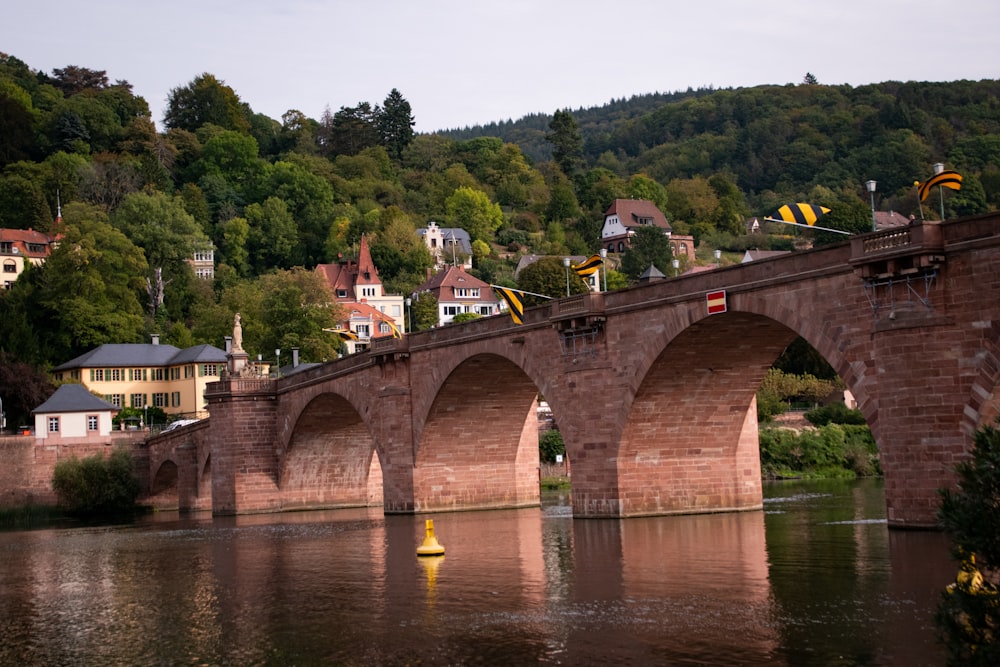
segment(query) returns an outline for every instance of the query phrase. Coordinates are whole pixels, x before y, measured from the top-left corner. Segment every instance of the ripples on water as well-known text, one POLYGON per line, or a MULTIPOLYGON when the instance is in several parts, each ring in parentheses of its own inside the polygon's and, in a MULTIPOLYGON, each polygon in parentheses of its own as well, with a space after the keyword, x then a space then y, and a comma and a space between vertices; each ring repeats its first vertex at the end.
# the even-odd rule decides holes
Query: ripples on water
POLYGON ((673 665, 931 665, 943 662, 930 619, 939 591, 954 575, 941 534, 887 531, 881 488, 871 483, 768 486, 764 512, 615 520, 573 521, 565 494, 539 509, 433 515, 437 534, 446 549, 445 558, 417 559, 425 517, 382 516, 380 510, 352 510, 227 518, 159 516, 135 525, 0 533, 0 665, 312 665, 668 664, 673 665))

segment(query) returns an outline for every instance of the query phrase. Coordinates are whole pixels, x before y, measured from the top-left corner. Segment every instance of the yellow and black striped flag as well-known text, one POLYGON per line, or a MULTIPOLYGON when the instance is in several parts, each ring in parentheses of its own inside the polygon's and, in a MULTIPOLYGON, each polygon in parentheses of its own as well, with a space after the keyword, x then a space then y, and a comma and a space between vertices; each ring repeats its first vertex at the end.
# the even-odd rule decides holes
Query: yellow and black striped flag
POLYGON ((347 340, 357 341, 358 337, 356 333, 348 329, 338 328, 326 328, 328 329, 323 329, 324 331, 338 334, 342 339, 347 340))
POLYGON ((777 212, 774 217, 775 219, 789 223, 813 226, 819 218, 830 211, 828 208, 804 203, 796 203, 782 206, 777 212))
POLYGON ((931 189, 936 186, 945 187, 954 190, 961 190, 962 176, 956 172, 948 170, 940 172, 918 186, 918 193, 920 201, 924 201, 927 197, 931 189))
POLYGON ((393 337, 398 339, 402 339, 402 333, 400 330, 391 319, 386 318, 381 321, 386 323, 389 327, 393 337))
POLYGON ((588 277, 598 271, 603 264, 602 258, 597 253, 581 263, 572 267, 575 272, 582 278, 588 277))
POLYGON ((523 324, 523 306, 520 292, 509 288, 494 286, 492 287, 501 297, 507 305, 513 322, 518 325, 523 324))

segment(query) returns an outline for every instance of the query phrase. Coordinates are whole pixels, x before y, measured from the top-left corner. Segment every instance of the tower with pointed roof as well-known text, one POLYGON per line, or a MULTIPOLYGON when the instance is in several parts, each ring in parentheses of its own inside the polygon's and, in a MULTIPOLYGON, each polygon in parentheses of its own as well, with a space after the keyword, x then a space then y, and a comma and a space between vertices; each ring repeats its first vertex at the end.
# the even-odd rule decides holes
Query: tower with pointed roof
POLYGON ((362 235, 360 241, 357 261, 348 260, 332 264, 318 264, 315 270, 329 283, 337 304, 344 308, 346 320, 342 323, 342 328, 347 329, 357 335, 357 340, 346 340, 349 353, 367 349, 372 338, 393 335, 392 329, 394 325, 400 332, 405 330, 404 296, 386 294, 377 269, 372 259, 367 237, 362 235))

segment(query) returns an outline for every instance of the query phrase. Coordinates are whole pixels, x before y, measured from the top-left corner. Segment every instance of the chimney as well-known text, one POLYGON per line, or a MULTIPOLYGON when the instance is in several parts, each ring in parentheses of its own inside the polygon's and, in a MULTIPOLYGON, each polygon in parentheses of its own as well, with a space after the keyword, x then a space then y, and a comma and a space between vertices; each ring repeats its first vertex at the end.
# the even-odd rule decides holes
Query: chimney
POLYGON ((299 365, 299 348, 293 346, 292 351, 292 367, 295 368, 299 365))
POLYGON ((151 334, 151 344, 154 345, 159 345, 159 334, 151 334))
POLYGON ((232 354, 232 336, 224 336, 224 348, 227 355, 232 354))

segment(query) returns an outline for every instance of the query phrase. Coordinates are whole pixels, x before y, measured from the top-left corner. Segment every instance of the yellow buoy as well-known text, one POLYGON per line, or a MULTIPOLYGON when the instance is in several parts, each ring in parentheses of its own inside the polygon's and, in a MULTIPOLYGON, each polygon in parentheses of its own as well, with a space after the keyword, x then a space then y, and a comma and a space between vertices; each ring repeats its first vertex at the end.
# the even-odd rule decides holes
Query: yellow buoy
POLYGON ((443 555, 445 551, 444 547, 439 544, 434 532, 433 520, 429 519, 425 521, 425 537, 421 546, 417 548, 417 556, 436 556, 443 555))

